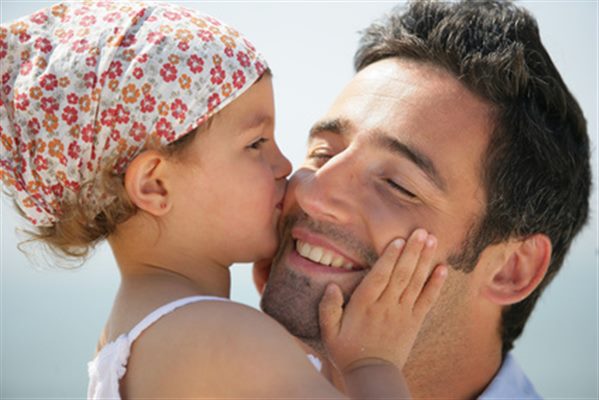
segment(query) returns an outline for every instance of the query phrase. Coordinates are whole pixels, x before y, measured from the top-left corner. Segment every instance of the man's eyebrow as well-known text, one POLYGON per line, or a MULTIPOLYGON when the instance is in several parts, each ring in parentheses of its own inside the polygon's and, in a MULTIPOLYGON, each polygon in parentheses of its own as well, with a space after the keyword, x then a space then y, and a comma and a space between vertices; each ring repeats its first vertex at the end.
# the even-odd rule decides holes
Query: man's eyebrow
MULTIPOLYGON (((431 159, 418 150, 411 146, 400 141, 394 137, 380 130, 374 130, 372 135, 374 143, 380 147, 411 161, 428 176, 435 186, 446 193, 446 183, 439 173, 431 159)), ((328 132, 340 135, 346 135, 353 129, 351 121, 341 118, 334 118, 320 121, 314 124, 310 130, 308 142, 322 132, 328 132)))
POLYGON ((315 123, 310 130, 309 135, 309 140, 313 138, 320 133, 325 132, 329 132, 341 135, 345 134, 350 126, 350 122, 344 119, 335 118, 333 119, 322 120, 315 123))
POLYGON ((439 173, 431 159, 421 152, 413 147, 400 141, 394 137, 387 134, 381 131, 375 131, 373 137, 374 143, 383 148, 401 156, 407 158, 411 161, 428 176, 437 187, 444 192, 446 191, 446 183, 439 173))

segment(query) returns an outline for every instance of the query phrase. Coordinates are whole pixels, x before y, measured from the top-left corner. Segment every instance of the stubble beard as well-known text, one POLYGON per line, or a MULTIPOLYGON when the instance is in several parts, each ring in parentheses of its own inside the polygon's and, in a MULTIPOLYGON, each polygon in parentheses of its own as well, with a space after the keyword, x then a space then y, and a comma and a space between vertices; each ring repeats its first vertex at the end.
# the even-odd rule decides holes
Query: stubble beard
POLYGON ((295 272, 290 268, 282 265, 283 259, 287 252, 292 251, 293 241, 290 231, 299 218, 296 214, 286 217, 281 229, 281 242, 273 260, 271 273, 260 303, 262 310, 280 323, 293 335, 312 348, 321 355, 325 356, 325 350, 321 340, 318 312, 318 306, 324 292, 325 286, 312 281, 306 277, 295 272))
MULTIPOLYGON (((303 213, 287 215, 282 223, 279 231, 281 242, 273 260, 270 276, 260 303, 262 310, 280 323, 293 335, 304 342, 322 356, 326 356, 326 351, 321 339, 318 310, 320 302, 327 284, 315 282, 303 275, 297 273, 291 268, 282 264, 287 253, 293 250, 294 241, 291 235, 291 229, 300 221, 307 224, 312 229, 339 239, 358 250, 370 266, 379 258, 373 248, 336 228, 311 221, 309 217, 303 213)), ((448 285, 444 291, 447 296, 442 296, 429 315, 417 340, 415 345, 426 343, 436 335, 437 327, 432 325, 451 325, 451 321, 444 321, 444 315, 449 318, 450 309, 454 312, 459 311, 450 306, 459 303, 460 292, 449 289, 460 285, 448 285), (455 295, 459 298, 450 298, 455 295), (440 306, 441 302, 447 303, 440 306)), ((446 258, 454 263, 454 270, 460 275, 473 269, 463 267, 478 258, 479 253, 473 257, 468 234, 456 251, 452 253, 446 258)), ((344 304, 350 299, 354 287, 348 292, 344 294, 344 304)))

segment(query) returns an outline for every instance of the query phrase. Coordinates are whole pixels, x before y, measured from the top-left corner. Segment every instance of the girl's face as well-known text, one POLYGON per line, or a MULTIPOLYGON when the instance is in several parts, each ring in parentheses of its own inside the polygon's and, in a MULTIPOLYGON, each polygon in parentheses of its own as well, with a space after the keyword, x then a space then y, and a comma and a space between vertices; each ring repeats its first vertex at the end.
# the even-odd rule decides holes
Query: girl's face
POLYGON ((274 104, 271 77, 265 76, 215 116, 207 130, 200 132, 182 155, 182 161, 176 165, 175 190, 174 217, 178 218, 176 228, 177 235, 194 249, 209 253, 213 261, 227 265, 236 262, 250 262, 271 256, 279 243, 276 230, 282 207, 286 185, 286 177, 291 173, 291 166, 288 160, 283 156, 274 140, 274 104))

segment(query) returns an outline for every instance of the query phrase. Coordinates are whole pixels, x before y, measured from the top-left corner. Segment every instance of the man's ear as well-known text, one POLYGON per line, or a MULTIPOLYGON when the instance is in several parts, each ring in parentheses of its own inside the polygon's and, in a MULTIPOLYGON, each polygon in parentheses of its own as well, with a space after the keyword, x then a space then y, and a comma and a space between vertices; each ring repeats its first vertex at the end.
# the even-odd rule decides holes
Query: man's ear
POLYGON ((171 197, 164 179, 165 175, 166 159, 162 154, 154 150, 147 150, 135 157, 128 167, 125 174, 125 188, 130 199, 137 207, 155 216, 161 216, 167 213, 171 207, 171 197))
POLYGON ((499 305, 508 305, 516 303, 524 299, 533 292, 544 278, 551 259, 552 247, 550 239, 545 234, 535 234, 511 244, 502 264, 493 273, 483 290, 486 298, 499 305))

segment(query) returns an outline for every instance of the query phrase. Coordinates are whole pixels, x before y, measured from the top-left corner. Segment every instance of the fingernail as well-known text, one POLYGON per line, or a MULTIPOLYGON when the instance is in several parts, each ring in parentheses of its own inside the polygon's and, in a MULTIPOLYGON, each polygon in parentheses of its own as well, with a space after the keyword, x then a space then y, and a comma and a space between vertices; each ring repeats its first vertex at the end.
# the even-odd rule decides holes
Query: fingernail
POLYGON ((424 230, 420 230, 417 232, 416 239, 421 242, 422 242, 426 239, 427 235, 427 232, 424 230))
POLYGON ((403 239, 397 239, 395 240, 394 240, 393 244, 397 249, 401 249, 404 245, 405 244, 405 240, 403 239))
POLYGON ((448 273, 448 270, 447 266, 443 266, 443 268, 442 266, 439 272, 439 275, 442 277, 446 277, 448 273))
POLYGON ((433 247, 436 243, 436 239, 433 235, 429 235, 426 241, 426 246, 430 248, 431 247, 433 247))

